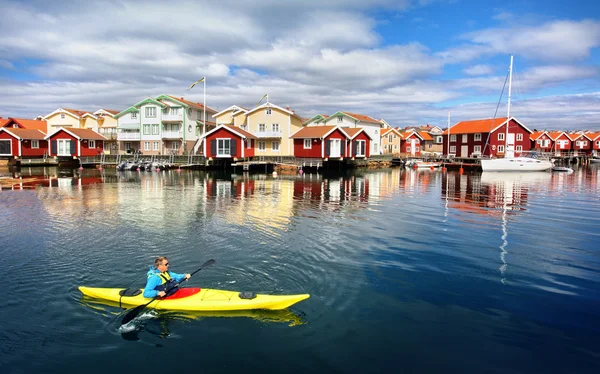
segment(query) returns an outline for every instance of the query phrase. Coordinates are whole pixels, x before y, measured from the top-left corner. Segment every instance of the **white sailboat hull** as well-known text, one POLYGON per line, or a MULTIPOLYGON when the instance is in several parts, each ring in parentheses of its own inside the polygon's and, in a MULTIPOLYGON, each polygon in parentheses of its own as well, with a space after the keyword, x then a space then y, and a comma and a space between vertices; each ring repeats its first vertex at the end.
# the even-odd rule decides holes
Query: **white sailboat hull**
POLYGON ((549 170, 554 166, 549 160, 543 160, 527 157, 516 157, 514 158, 509 158, 485 160, 481 160, 482 171, 544 171, 549 170))

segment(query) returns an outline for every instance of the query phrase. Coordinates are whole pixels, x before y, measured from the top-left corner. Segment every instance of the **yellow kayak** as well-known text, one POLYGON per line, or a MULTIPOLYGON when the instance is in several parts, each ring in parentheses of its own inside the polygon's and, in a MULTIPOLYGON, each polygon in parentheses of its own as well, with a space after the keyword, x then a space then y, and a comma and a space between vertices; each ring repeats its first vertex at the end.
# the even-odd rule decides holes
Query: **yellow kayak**
MULTIPOLYGON (((310 294, 286 295, 269 295, 211 289, 189 288, 182 288, 174 294, 162 299, 156 299, 147 306, 159 310, 202 311, 233 311, 258 309, 275 310, 281 310, 310 297, 310 294)), ((97 288, 80 286, 79 290, 85 295, 92 298, 116 302, 124 305, 135 306, 144 305, 153 299, 145 298, 141 293, 135 296, 121 296, 122 288, 97 288)))

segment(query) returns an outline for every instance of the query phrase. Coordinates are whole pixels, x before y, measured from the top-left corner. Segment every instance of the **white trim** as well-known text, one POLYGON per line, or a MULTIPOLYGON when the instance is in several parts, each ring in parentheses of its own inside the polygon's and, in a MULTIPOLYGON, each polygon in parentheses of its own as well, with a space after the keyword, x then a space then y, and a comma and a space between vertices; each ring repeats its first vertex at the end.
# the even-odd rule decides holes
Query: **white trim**
POLYGON ((233 105, 211 116, 214 118, 215 118, 231 110, 233 112, 234 109, 238 109, 238 110, 243 112, 247 112, 247 110, 240 107, 236 105, 233 105))
POLYGON ((89 113, 85 113, 81 118, 83 119, 83 118, 88 116, 94 118, 96 121, 98 118, 96 116, 91 113, 87 112, 89 113))
POLYGON ((219 125, 214 129, 208 132, 201 136, 199 137, 201 138, 205 138, 209 135, 213 133, 222 128, 242 138, 246 138, 248 137, 244 135, 233 130, 230 126, 224 125, 219 125))
POLYGON ((68 111, 61 108, 60 108, 41 118, 44 120, 45 120, 49 117, 55 115, 53 114, 62 113, 67 114, 71 116, 76 119, 80 119, 80 117, 68 111))
POLYGON ((102 113, 104 113, 113 118, 115 118, 116 114, 113 114, 103 109, 101 109, 93 113, 95 115, 102 113))
MULTIPOLYGON (((71 132, 66 129, 68 128, 61 127, 59 128, 51 134, 47 135, 44 139, 45 140, 47 140, 60 131, 65 131, 65 132, 79 140, 84 139, 90 139, 88 138, 82 138, 71 132)), ((93 132, 102 137, 102 139, 92 139, 95 140, 100 140, 104 141, 109 139, 100 134, 95 132, 95 131, 89 129, 85 129, 88 130, 93 131, 93 132)))

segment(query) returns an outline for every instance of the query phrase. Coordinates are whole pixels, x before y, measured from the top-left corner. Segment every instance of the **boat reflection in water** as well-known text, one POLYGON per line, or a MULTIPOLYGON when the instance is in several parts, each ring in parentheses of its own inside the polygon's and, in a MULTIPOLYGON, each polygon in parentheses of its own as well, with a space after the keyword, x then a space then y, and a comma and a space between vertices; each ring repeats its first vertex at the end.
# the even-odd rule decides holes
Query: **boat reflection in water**
POLYGON ((123 330, 121 324, 122 317, 131 310, 127 306, 114 302, 96 299, 83 295, 80 300, 80 304, 103 316, 112 318, 108 324, 110 331, 118 331, 125 340, 138 340, 137 333, 145 331, 163 338, 170 334, 170 329, 178 322, 186 322, 211 318, 249 318, 264 323, 279 323, 286 324, 291 327, 305 324, 307 322, 303 314, 294 312, 288 309, 278 310, 253 310, 196 312, 192 311, 159 311, 149 308, 128 324, 128 328, 123 330))

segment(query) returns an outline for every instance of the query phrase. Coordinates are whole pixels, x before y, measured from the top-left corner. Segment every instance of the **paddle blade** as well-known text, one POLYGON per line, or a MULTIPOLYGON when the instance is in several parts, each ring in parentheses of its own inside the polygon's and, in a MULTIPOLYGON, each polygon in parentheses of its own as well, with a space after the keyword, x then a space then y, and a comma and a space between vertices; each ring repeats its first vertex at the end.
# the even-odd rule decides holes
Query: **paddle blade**
POLYGON ((136 318, 139 314, 148 304, 144 304, 136 307, 128 312, 123 318, 121 324, 124 325, 136 318))

